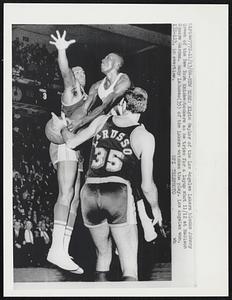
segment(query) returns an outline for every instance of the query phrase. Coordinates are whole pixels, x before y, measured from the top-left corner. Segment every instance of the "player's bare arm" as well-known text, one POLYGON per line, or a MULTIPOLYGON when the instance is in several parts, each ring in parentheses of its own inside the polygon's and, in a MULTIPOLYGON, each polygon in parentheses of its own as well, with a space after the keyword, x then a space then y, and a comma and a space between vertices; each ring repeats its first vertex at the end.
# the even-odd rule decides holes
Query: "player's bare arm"
POLYGON ((103 115, 105 116, 100 116, 91 122, 89 126, 83 129, 79 130, 77 134, 76 134, 72 137, 66 141, 66 144, 69 148, 74 149, 78 146, 80 145, 94 136, 102 127, 106 121, 108 117, 108 116, 103 115))
POLYGON ((95 103, 98 92, 98 89, 102 81, 102 80, 97 81, 99 82, 94 83, 91 87, 89 91, 88 98, 86 99, 85 104, 84 106, 87 112, 89 112, 91 108, 94 104, 95 103))
POLYGON ((62 100, 65 104, 69 104, 72 99, 73 95, 73 90, 75 89, 77 93, 79 92, 80 94, 80 86, 78 90, 78 88, 72 71, 69 66, 67 57, 66 53, 66 49, 72 44, 76 42, 74 39, 69 41, 65 40, 66 36, 66 31, 64 31, 62 36, 61 36, 59 31, 57 30, 56 32, 57 36, 51 35, 53 41, 48 42, 53 45, 57 48, 58 52, 58 62, 61 73, 64 83, 64 91, 62 100))
POLYGON ((74 111, 72 115, 72 119, 70 123, 69 123, 67 127, 70 132, 74 132, 77 131, 73 129, 77 128, 78 129, 80 127, 79 124, 82 120, 87 114, 90 107, 91 106, 95 103, 97 95, 99 84, 100 86, 101 81, 98 82, 92 85, 89 91, 89 94, 83 105, 81 109, 81 113, 80 114, 80 109, 76 111, 74 111))
MULTIPOLYGON (((104 103, 100 106, 96 108, 85 117, 79 120, 75 127, 72 130, 74 131, 90 122, 97 117, 102 114, 107 114, 114 106, 118 104, 120 100, 120 95, 121 97, 130 86, 131 84, 129 77, 127 76, 129 75, 123 74, 113 89, 115 90, 104 99, 104 103)), ((93 92, 96 98, 97 94, 93 92)), ((97 89, 95 86, 95 92, 97 89)), ((99 85, 101 83, 98 83, 98 87, 99 85)))
POLYGON ((153 179, 153 159, 155 148, 155 137, 144 128, 138 128, 137 132, 133 135, 133 139, 132 141, 135 146, 138 150, 137 154, 141 159, 141 170, 142 178, 141 187, 144 194, 151 207, 154 218, 154 224, 158 222, 161 227, 162 223, 162 218, 158 202, 158 191, 153 179))

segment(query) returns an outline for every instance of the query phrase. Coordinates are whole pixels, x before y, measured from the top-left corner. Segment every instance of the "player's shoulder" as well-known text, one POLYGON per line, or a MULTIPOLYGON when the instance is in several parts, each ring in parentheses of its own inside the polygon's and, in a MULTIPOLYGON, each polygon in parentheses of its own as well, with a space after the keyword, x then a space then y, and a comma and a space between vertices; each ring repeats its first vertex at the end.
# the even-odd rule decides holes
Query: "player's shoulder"
POLYGON ((91 124, 95 129, 95 133, 99 131, 104 125, 108 119, 109 117, 109 115, 101 115, 99 116, 93 120, 91 124))
POLYGON ((90 89, 90 92, 92 89, 92 91, 97 89, 101 83, 103 79, 100 80, 93 84, 92 85, 90 89))
POLYGON ((125 73, 121 73, 121 75, 119 79, 119 81, 130 81, 130 80, 129 76, 125 73))
POLYGON ((134 129, 133 134, 133 138, 140 142, 141 144, 145 144, 150 143, 148 144, 154 143, 155 139, 154 135, 147 130, 143 124, 140 124, 140 126, 138 126, 134 129))
POLYGON ((101 123, 106 122, 106 121, 109 117, 109 115, 101 115, 97 117, 96 117, 93 122, 96 121, 94 122, 101 123))

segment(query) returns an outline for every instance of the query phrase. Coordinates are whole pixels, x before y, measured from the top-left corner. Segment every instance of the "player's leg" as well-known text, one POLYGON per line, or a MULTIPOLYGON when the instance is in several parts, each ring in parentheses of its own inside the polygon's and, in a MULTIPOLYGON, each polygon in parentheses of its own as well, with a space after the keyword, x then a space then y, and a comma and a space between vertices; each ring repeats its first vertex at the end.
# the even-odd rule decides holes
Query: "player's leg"
POLYGON ((90 232, 96 248, 97 259, 96 266, 96 272, 95 281, 107 281, 107 275, 109 271, 112 257, 112 244, 110 234, 109 225, 106 223, 103 224, 95 227, 89 228, 90 232))
POLYGON ((67 222, 65 230, 64 239, 64 250, 67 254, 68 255, 69 246, 73 229, 75 222, 80 199, 80 192, 81 176, 81 172, 79 168, 78 169, 74 187, 74 195, 71 204, 70 208, 67 222))
POLYGON ((111 226, 111 230, 113 238, 116 244, 118 250, 121 267, 123 275, 123 280, 137 280, 138 278, 137 264, 138 244, 138 238, 137 227, 136 223, 131 225, 119 226, 111 226))
POLYGON ((94 243, 96 248, 97 259, 96 266, 96 272, 95 281, 106 281, 108 272, 109 272, 112 255, 112 244, 111 242, 109 226, 105 218, 105 214, 100 207, 101 207, 101 195, 99 191, 99 184, 85 184, 82 189, 80 194, 81 198, 81 208, 83 219, 85 226, 89 229, 94 243))
POLYGON ((64 251, 63 244, 65 229, 67 222, 71 202, 73 198, 74 192, 74 184, 76 177, 77 165, 77 161, 59 161, 57 164, 57 175, 59 188, 59 192, 57 201, 54 207, 54 225, 52 239, 52 244, 47 257, 48 261, 52 262, 62 268, 67 270, 74 271, 80 269, 79 273, 83 273, 83 270, 76 264, 66 255, 64 251))
POLYGON ((57 175, 59 190, 57 201, 54 208, 54 227, 53 234, 52 247, 58 248, 63 247, 63 240, 65 228, 67 221, 69 213, 70 205, 73 198, 74 192, 74 184, 76 177, 77 166, 77 162, 73 161, 61 161, 57 163, 57 175))
POLYGON ((137 271, 137 263, 138 241, 138 237, 136 221, 136 214, 134 200, 132 193, 131 188, 129 183, 125 184, 119 183, 109 183, 104 187, 105 191, 103 197, 102 195, 106 210, 109 212, 109 223, 112 235, 116 245, 119 255, 120 262, 123 275, 125 280, 137 280, 138 276, 137 271))

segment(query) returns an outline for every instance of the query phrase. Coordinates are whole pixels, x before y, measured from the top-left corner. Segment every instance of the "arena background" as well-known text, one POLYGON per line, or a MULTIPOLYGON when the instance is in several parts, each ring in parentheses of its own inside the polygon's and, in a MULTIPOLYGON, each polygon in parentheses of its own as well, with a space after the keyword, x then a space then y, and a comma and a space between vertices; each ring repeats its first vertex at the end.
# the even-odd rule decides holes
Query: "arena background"
MULTIPOLYGON (((50 34, 54 34, 56 30, 67 30, 67 39, 75 38, 77 42, 68 49, 67 53, 70 66, 81 65, 86 71, 87 81, 86 92, 94 82, 104 77, 100 70, 101 59, 110 52, 117 52, 123 55, 125 62, 122 71, 128 74, 135 86, 139 86, 147 90, 149 96, 148 109, 142 116, 141 120, 149 131, 154 134, 156 141, 156 149, 154 159, 154 179, 157 185, 159 193, 159 202, 162 212, 167 238, 159 237, 154 245, 147 243, 143 240, 141 228, 139 227, 140 242, 139 247, 139 280, 171 280, 171 256, 170 237, 171 233, 170 182, 170 95, 171 47, 171 24, 134 24, 130 25, 13 25, 12 33, 13 134, 13 221, 19 221, 23 230, 26 220, 31 220, 33 224, 33 234, 41 229, 41 223, 45 224, 45 229, 51 241, 53 213, 53 209, 58 191, 55 171, 50 162, 48 152, 49 143, 44 134, 44 128, 47 121, 50 117, 50 111, 60 114, 60 98, 63 88, 63 84, 56 59, 57 53, 54 46, 49 44, 50 34)), ((71 254, 85 270, 85 275, 81 277, 71 275, 61 271, 48 264, 45 258, 49 244, 43 245, 41 239, 33 255, 25 258, 25 253, 14 255, 14 281, 57 281, 76 280, 91 281, 95 265, 95 256, 94 247, 87 229, 83 226, 80 212, 79 212, 71 242, 70 249, 71 254), (22 254, 23 260, 17 256, 22 254)), ((114 256, 112 264, 113 273, 112 280, 117 280, 120 272, 117 256, 114 256)), ((85 144, 87 154, 90 147, 89 142, 85 144)))

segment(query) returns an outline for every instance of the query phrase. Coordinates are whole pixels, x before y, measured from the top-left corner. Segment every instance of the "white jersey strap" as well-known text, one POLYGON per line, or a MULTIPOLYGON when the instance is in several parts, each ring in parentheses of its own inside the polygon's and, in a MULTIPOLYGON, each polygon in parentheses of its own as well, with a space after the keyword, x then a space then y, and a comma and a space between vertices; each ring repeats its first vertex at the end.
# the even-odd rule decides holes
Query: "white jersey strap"
POLYGON ((104 85, 106 80, 106 77, 103 79, 98 88, 98 95, 103 102, 104 102, 104 99, 111 93, 112 93, 115 86, 118 81, 123 74, 124 73, 119 73, 116 78, 114 82, 112 83, 108 89, 105 89, 104 85))

